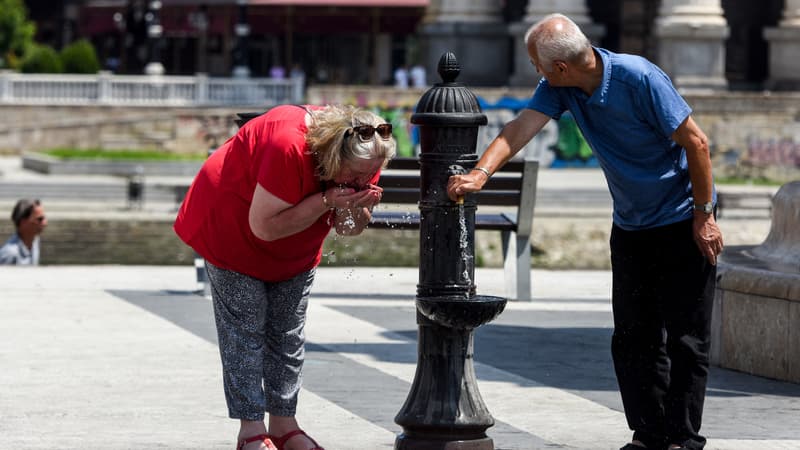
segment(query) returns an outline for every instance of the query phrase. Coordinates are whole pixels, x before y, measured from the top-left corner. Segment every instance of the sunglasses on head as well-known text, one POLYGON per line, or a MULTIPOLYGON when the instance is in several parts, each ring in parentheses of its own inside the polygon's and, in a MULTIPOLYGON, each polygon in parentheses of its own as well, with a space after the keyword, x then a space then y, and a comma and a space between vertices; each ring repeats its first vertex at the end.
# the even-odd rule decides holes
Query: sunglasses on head
POLYGON ((385 123, 377 126, 367 125, 363 125, 355 126, 348 130, 348 136, 351 131, 359 136, 363 140, 370 140, 376 132, 383 139, 390 139, 392 135, 392 124, 385 123))

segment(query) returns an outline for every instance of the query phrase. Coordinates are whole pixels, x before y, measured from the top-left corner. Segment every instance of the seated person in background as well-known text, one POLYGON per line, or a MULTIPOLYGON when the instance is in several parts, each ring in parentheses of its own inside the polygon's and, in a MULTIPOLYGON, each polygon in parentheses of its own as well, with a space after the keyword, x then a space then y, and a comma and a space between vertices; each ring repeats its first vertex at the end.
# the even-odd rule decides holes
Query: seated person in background
POLYGON ((13 265, 39 265, 39 236, 47 225, 47 220, 42 206, 39 200, 21 199, 16 204, 12 211, 11 218, 15 225, 16 231, 0 248, 0 264, 13 265))

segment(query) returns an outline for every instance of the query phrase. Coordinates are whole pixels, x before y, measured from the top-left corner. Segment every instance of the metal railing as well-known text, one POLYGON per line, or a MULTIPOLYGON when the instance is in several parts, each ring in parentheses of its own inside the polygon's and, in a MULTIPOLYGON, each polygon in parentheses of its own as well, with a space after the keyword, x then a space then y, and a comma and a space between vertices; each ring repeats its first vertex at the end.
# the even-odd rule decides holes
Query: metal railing
POLYGON ((200 74, 192 76, 136 75, 116 75, 109 72, 101 72, 95 75, 57 74, 23 74, 7 71, 0 71, 0 104, 39 105, 103 105, 126 106, 231 106, 250 105, 266 106, 288 103, 302 103, 304 95, 304 80, 300 78, 279 79, 263 78, 218 78, 200 74))

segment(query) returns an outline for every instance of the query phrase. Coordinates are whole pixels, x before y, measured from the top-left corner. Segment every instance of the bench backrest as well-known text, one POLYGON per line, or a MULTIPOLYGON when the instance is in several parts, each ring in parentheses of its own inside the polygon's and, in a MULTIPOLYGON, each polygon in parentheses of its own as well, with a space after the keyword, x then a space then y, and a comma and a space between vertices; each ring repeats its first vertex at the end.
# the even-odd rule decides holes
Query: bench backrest
MULTIPOLYGON (((511 160, 496 173, 492 177, 482 190, 475 195, 475 199, 479 207, 483 205, 517 207, 518 232, 529 235, 532 224, 535 203, 536 187, 538 171, 538 160, 511 160)), ((420 199, 420 163, 418 158, 394 158, 383 172, 378 184, 384 189, 382 203, 407 204, 417 204, 420 199)))
POLYGON ((800 180, 784 184, 773 197, 773 204, 770 231, 764 242, 760 245, 753 249, 753 253, 763 259, 789 265, 797 270, 800 265, 800 180))

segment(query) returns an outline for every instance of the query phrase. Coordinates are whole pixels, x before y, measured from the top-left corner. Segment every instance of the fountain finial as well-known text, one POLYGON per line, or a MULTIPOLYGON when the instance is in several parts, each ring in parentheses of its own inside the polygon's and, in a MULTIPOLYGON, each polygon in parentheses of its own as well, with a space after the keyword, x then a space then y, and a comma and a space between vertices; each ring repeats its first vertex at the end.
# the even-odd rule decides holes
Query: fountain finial
POLYGON ((440 58, 438 65, 437 70, 444 83, 453 83, 460 73, 461 68, 453 52, 445 52, 440 58))

